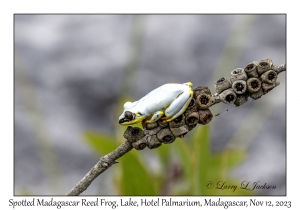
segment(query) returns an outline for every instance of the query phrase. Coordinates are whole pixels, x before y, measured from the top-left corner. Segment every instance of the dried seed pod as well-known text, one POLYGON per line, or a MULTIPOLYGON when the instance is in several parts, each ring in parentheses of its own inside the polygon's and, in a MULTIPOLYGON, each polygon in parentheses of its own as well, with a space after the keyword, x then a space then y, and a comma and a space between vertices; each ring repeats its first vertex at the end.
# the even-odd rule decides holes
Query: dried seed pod
POLYGON ((245 82, 248 78, 246 73, 244 69, 242 68, 236 68, 238 69, 234 69, 231 73, 231 77, 230 80, 232 83, 237 80, 245 80, 245 82))
POLYGON ((247 81, 247 89, 248 89, 250 93, 254 93, 259 91, 260 88, 261 90, 261 83, 260 79, 256 78, 249 78, 247 81))
POLYGON ((192 111, 197 111, 198 107, 197 109, 197 104, 194 98, 193 97, 190 103, 185 112, 189 111, 194 112, 192 111))
POLYGON ((238 94, 244 94, 247 90, 247 86, 246 81, 242 80, 238 80, 234 81, 232 85, 232 89, 238 94))
POLYGON ((202 124, 204 125, 207 124, 212 120, 213 116, 210 110, 208 109, 206 110, 201 110, 198 112, 199 116, 199 122, 197 123, 202 124))
POLYGON ((163 129, 159 126, 155 128, 150 130, 146 129, 144 129, 145 136, 146 135, 151 135, 149 136, 157 134, 159 130, 163 129))
POLYGON ((162 128, 169 127, 169 123, 167 122, 165 123, 161 120, 157 120, 159 121, 155 121, 157 122, 159 127, 162 128))
POLYGON ((185 110, 185 112, 183 113, 185 117, 185 121, 187 117, 187 116, 194 112, 198 112, 198 110, 185 110))
POLYGON ((147 141, 146 136, 141 139, 137 141, 132 143, 132 146, 137 150, 143 150, 147 145, 147 141))
POLYGON ((205 94, 211 95, 211 92, 209 88, 205 86, 199 86, 193 90, 195 99, 196 97, 197 96, 202 93, 207 93, 205 94))
POLYGON ((240 106, 247 102, 248 100, 249 94, 247 91, 246 93, 239 95, 237 95, 236 101, 233 103, 237 106, 240 106))
POLYGON ((217 93, 220 93, 227 89, 231 88, 231 84, 227 79, 223 77, 223 78, 220 79, 216 81, 215 85, 215 89, 217 93))
POLYGON ((196 99, 196 102, 200 109, 208 109, 210 107, 211 103, 211 95, 204 93, 202 93, 198 95, 196 99))
POLYGON ((175 137, 181 137, 179 138, 185 137, 183 136, 189 132, 189 130, 188 125, 185 124, 179 127, 170 127, 170 129, 172 133, 175 137))
POLYGON ((158 140, 158 139, 156 135, 154 135, 147 138, 147 146, 149 149, 153 149, 157 148, 163 144, 158 140))
POLYGON ((165 128, 163 129, 161 129, 157 134, 157 139, 161 142, 165 144, 169 144, 175 141, 176 137, 174 135, 170 130, 171 129, 165 128))
POLYGON ((244 69, 248 77, 257 77, 259 76, 257 71, 257 67, 258 63, 257 61, 252 61, 254 62, 249 63, 244 69))
POLYGON ((259 75, 260 75, 269 70, 272 70, 273 64, 272 60, 270 59, 264 59, 266 60, 262 60, 258 63, 257 67, 257 71, 259 75))
POLYGON ((185 121, 189 128, 189 130, 191 130, 198 124, 199 120, 199 113, 197 112, 191 112, 193 113, 188 113, 190 114, 186 115, 186 117, 185 121))
POLYGON ((265 94, 272 90, 275 86, 275 83, 270 84, 266 83, 262 83, 263 94, 264 93, 265 94))
POLYGON ((157 122, 153 122, 155 123, 147 123, 146 122, 145 127, 147 130, 151 130, 158 127, 159 126, 157 122))
POLYGON ((234 92, 232 88, 224 90, 220 95, 219 95, 222 102, 228 104, 233 104, 235 102, 236 98, 237 97, 235 92, 234 92))
POLYGON ((123 135, 125 139, 126 139, 132 143, 135 142, 140 139, 144 137, 145 135, 142 129, 140 128, 128 126, 126 130, 123 135))
POLYGON ((250 93, 250 97, 255 100, 259 99, 264 93, 263 92, 262 88, 260 88, 257 92, 253 93, 250 93))
POLYGON ((208 109, 211 104, 211 92, 208 87, 202 86, 200 86, 193 90, 194 92, 194 97, 196 104, 198 108, 199 109, 195 109, 194 107, 193 111, 196 111, 200 109, 208 109))
POLYGON ((179 127, 185 124, 185 117, 183 114, 179 116, 173 120, 169 122, 169 126, 172 127, 177 128, 175 127, 179 127))
POLYGON ((272 84, 276 82, 277 77, 277 73, 273 70, 269 70, 267 71, 260 76, 262 82, 272 84))

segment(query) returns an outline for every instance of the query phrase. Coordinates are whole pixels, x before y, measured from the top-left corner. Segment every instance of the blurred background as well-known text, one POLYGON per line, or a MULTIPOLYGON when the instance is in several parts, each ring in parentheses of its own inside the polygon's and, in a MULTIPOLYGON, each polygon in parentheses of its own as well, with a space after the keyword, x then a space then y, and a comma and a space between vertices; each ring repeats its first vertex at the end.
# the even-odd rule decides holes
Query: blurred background
MULTIPOLYGON (((231 70, 240 67, 245 67, 249 62, 270 58, 276 66, 286 62, 286 15, 14 15, 14 68, 15 83, 14 95, 14 195, 65 195, 97 162, 99 157, 112 151, 125 140, 122 136, 126 128, 118 124, 118 119, 125 101, 138 99, 157 87, 166 83, 184 83, 190 81, 195 86, 208 86, 214 94, 214 82, 223 76, 229 79, 231 70)), ((82 195, 282 195, 286 195, 286 72, 278 75, 282 84, 255 102, 250 97, 247 103, 240 107, 220 104, 213 106, 211 110, 214 115, 221 113, 205 126, 199 125, 186 136, 169 145, 164 145, 154 150, 132 151, 119 159, 119 163, 113 166, 97 178, 82 195), (249 187, 255 182, 277 187, 275 189, 243 190, 245 189, 227 190, 216 189, 219 181, 229 185, 240 186, 243 181, 250 182, 249 187), (215 186, 211 189, 207 186, 210 181, 215 186)))

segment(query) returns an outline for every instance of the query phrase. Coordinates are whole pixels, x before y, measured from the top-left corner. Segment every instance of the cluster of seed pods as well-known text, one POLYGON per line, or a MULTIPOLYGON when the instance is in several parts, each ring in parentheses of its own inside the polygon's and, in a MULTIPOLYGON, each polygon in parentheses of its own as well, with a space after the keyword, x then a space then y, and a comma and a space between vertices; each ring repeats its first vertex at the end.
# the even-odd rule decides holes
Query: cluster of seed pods
POLYGON ((144 125, 144 131, 140 128, 128 126, 124 134, 124 138, 130 141, 135 149, 141 150, 147 147, 151 149, 157 148, 163 144, 169 144, 175 141, 177 137, 181 138, 190 131, 198 124, 202 124, 204 125, 210 122, 213 116, 210 110, 209 110, 211 98, 211 94, 210 90, 206 87, 201 86, 194 89, 194 94, 192 99, 188 107, 183 114, 178 117, 171 122, 165 123, 159 120, 153 123, 147 124, 144 125))
POLYGON ((216 93, 213 97, 216 102, 220 101, 227 104, 235 104, 236 106, 240 106, 248 101, 248 97, 249 97, 255 100, 259 98, 280 84, 278 76, 279 72, 275 67, 270 59, 266 59, 259 62, 255 61, 250 63, 244 68, 239 68, 235 69, 231 72, 230 81, 225 78, 224 77, 216 81, 215 85, 216 93))
POLYGON ((216 92, 213 96, 208 88, 208 87, 199 86, 193 90, 194 93, 193 98, 184 113, 172 121, 164 124, 163 121, 159 120, 154 123, 148 124, 144 124, 144 130, 140 128, 128 126, 124 134, 124 138, 131 142, 134 148, 138 150, 142 150, 146 147, 153 149, 165 144, 169 144, 175 141, 177 137, 181 138, 199 124, 207 124, 212 120, 213 116, 209 108, 211 106, 217 103, 235 104, 236 106, 240 106, 248 101, 248 96, 255 100, 259 98, 280 84, 278 75, 282 70, 281 66, 274 66, 271 59, 266 59, 259 62, 255 61, 251 62, 244 68, 239 68, 235 69, 231 72, 230 81, 223 77, 215 82, 215 88, 216 92))

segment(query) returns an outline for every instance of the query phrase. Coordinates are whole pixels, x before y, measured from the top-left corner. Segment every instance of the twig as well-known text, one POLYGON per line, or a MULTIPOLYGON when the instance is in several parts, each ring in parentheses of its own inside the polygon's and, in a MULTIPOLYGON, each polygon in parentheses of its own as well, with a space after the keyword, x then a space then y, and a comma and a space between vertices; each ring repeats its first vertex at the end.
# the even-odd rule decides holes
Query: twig
POLYGON ((79 195, 88 188, 88 187, 92 182, 97 177, 111 166, 116 163, 117 163, 116 160, 121 157, 128 152, 133 148, 131 143, 127 140, 122 144, 115 150, 108 154, 100 158, 100 159, 96 165, 80 180, 77 184, 67 195, 79 195))
MULTIPOLYGON (((128 139, 115 150, 108 154, 100 158, 99 162, 87 173, 67 195, 79 195, 88 188, 94 179, 114 164, 117 163, 116 160, 134 148, 138 150, 143 150, 146 146, 151 149, 157 148, 163 143, 168 144, 173 142, 176 137, 182 137, 191 130, 198 124, 208 124, 212 118, 211 113, 208 108, 220 102, 227 103, 232 103, 233 98, 227 96, 233 94, 237 102, 233 103, 237 106, 243 105, 247 100, 249 93, 239 93, 238 90, 233 90, 236 83, 235 76, 240 80, 243 76, 240 71, 240 69, 235 69, 231 74, 231 83, 223 77, 216 82, 216 89, 217 93, 211 95, 210 90, 206 87, 201 86, 193 90, 196 97, 194 105, 189 106, 181 118, 179 117, 174 120, 169 124, 163 124, 158 121, 154 123, 146 125, 145 130, 128 126, 123 136, 128 139), (190 122, 188 122, 189 119, 194 119, 190 122), (198 111, 199 105, 201 109, 198 111), (238 94, 237 96, 234 92, 238 94)), ((263 87, 259 86, 261 92, 250 93, 250 97, 255 100, 268 93, 273 88, 280 84, 279 80, 275 80, 272 84, 262 83, 267 85, 263 87)), ((263 72, 258 74, 257 68, 253 74, 252 67, 258 65, 258 62, 254 61, 245 67, 248 76, 258 78, 259 76, 259 81, 265 80, 263 72)), ((278 74, 286 70, 286 64, 282 64, 277 66, 272 66, 272 69, 278 74)), ((271 60, 267 59, 260 61, 263 69, 265 64, 273 65, 271 60)), ((249 92, 251 87, 247 84, 249 92)), ((240 82, 241 85, 246 84, 240 82)))
POLYGON ((283 64, 276 66, 273 68, 277 73, 278 74, 284 71, 286 71, 286 64, 283 64))

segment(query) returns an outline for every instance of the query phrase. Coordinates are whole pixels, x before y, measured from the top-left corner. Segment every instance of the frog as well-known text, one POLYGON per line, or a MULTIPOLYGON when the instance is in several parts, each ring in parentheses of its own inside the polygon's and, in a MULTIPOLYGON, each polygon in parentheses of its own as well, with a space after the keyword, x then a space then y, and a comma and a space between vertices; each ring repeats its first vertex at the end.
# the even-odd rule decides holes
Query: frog
POLYGON ((127 101, 123 106, 123 111, 119 118, 119 125, 131 125, 140 123, 145 124, 153 123, 160 119, 164 123, 170 122, 175 119, 179 116, 182 115, 189 105, 193 97, 193 92, 192 87, 194 85, 190 82, 180 84, 176 83, 171 83, 165 84, 153 90, 139 100, 133 102, 127 101))

